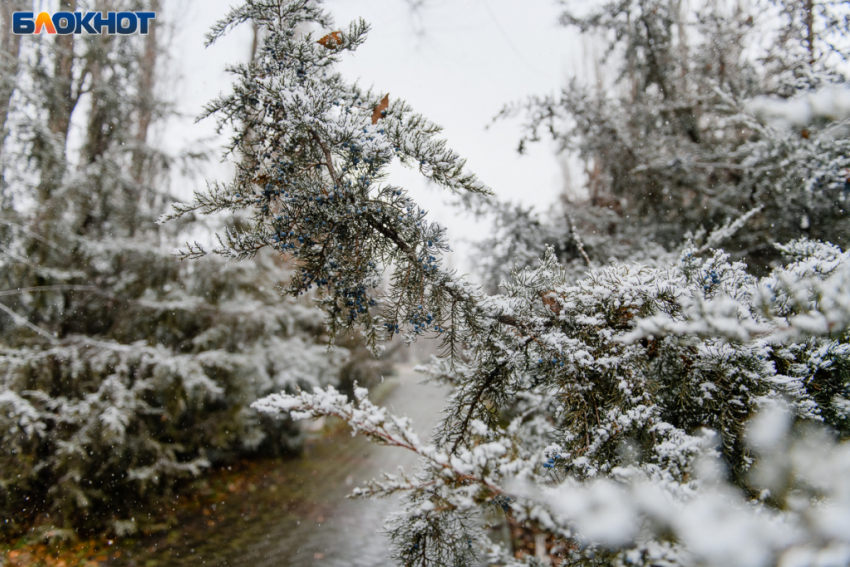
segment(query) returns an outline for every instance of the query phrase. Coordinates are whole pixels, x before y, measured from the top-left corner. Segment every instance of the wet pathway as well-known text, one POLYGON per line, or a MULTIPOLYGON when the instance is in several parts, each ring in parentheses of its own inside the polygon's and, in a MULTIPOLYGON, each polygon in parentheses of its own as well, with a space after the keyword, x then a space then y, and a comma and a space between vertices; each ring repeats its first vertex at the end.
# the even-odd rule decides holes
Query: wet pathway
MULTIPOLYGON (((230 498, 205 512, 218 521, 210 521, 210 530, 188 529, 141 552, 128 554, 123 561, 112 561, 111 565, 158 567, 185 565, 276 567, 326 566, 331 567, 374 567, 390 565, 388 539, 380 533, 384 518, 399 506, 397 498, 381 500, 351 500, 344 498, 353 488, 383 471, 396 472, 401 465, 408 471, 414 471, 416 456, 402 450, 378 446, 358 437, 351 437, 348 430, 307 445, 303 458, 281 463, 275 470, 279 480, 272 485, 230 498)), ((419 384, 421 377, 408 366, 399 366, 396 385, 381 403, 395 413, 412 418, 419 437, 426 439, 443 406, 445 391, 435 386, 419 384)))

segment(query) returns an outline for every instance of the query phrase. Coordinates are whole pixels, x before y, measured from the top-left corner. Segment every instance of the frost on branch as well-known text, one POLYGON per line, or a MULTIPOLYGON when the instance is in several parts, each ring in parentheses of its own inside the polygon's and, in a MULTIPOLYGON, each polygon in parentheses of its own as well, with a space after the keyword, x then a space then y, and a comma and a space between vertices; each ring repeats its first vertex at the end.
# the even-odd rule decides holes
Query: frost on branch
MULTIPOLYGON (((389 184, 386 169, 393 160, 418 169, 425 177, 451 192, 489 193, 488 189, 464 169, 465 162, 438 137, 441 128, 416 113, 404 102, 392 97, 376 121, 372 115, 386 94, 367 91, 346 81, 332 69, 344 53, 354 51, 364 40, 368 27, 362 20, 335 31, 330 18, 319 6, 304 1, 280 2, 274 10, 267 3, 250 1, 235 10, 217 26, 211 38, 248 19, 264 29, 264 41, 254 62, 231 69, 237 80, 233 94, 220 97, 208 106, 206 114, 218 117, 221 124, 238 124, 240 133, 232 139, 229 150, 239 155, 235 182, 212 185, 207 193, 198 193, 193 203, 175 205, 174 218, 195 211, 205 214, 250 209, 253 220, 243 228, 224 233, 215 252, 228 257, 247 258, 266 246, 295 260, 301 273, 286 288, 293 295, 321 289, 320 305, 325 309, 333 333, 359 325, 372 347, 382 339, 402 332, 409 341, 428 331, 443 334, 445 348, 454 353, 459 347, 459 328, 476 326, 471 292, 440 264, 442 255, 448 248, 444 229, 426 219, 426 215, 403 189, 389 184), (392 270, 387 294, 377 291, 384 269, 392 270), (332 50, 316 40, 329 32, 336 34, 332 50), (313 24, 325 29, 316 36, 301 31, 303 24, 313 24)), ((184 256, 195 257, 205 253, 200 247, 189 247, 184 256)))
POLYGON ((317 389, 310 393, 271 395, 255 403, 253 407, 267 413, 287 412, 295 419, 308 419, 323 416, 333 416, 345 420, 355 432, 366 436, 378 443, 416 452, 420 457, 420 469, 415 476, 386 474, 351 493, 356 497, 384 497, 398 493, 403 493, 407 511, 388 517, 385 528, 393 541, 394 555, 398 562, 406 565, 465 564, 475 560, 477 548, 488 541, 474 515, 481 502, 492 502, 505 496, 498 483, 505 473, 517 469, 517 460, 509 458, 510 439, 480 444, 470 451, 465 450, 452 455, 432 444, 423 444, 411 427, 410 420, 389 414, 386 410, 371 403, 364 388, 356 388, 353 402, 330 386, 326 391, 317 389))

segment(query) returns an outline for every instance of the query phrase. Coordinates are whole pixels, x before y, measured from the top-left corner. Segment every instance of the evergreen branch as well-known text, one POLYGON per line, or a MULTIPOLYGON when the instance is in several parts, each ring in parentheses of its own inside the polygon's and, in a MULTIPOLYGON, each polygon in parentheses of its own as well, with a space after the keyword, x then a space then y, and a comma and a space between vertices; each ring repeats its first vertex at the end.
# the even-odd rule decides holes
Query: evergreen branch
POLYGON ((196 241, 192 244, 186 242, 186 248, 183 250, 179 250, 174 253, 176 257, 182 260, 189 260, 201 258, 207 254, 202 245, 196 241))
MULTIPOLYGON (((274 394, 253 403, 252 407, 268 414, 287 413, 295 419, 314 419, 325 416, 342 419, 355 431, 381 444, 400 448, 414 452, 428 461, 429 465, 447 473, 454 483, 473 483, 487 488, 491 496, 497 496, 505 493, 503 489, 488 478, 471 473, 467 465, 472 454, 467 453, 452 460, 453 451, 447 455, 432 445, 423 445, 412 428, 410 419, 389 415, 385 409, 374 405, 367 397, 369 391, 355 386, 355 403, 331 386, 324 390, 316 388, 313 393, 301 392, 297 395, 274 394)), ((431 486, 432 482, 420 483, 408 483, 408 488, 416 490, 431 486)), ((362 491, 355 489, 354 496, 363 496, 362 491)), ((400 486, 391 490, 401 490, 400 486)))
POLYGON ((731 220, 722 226, 714 230, 706 239, 705 244, 692 253, 696 254, 701 254, 712 248, 718 247, 720 243, 734 235, 740 229, 754 216, 763 210, 765 206, 761 205, 750 210, 746 213, 733 221, 731 220))
POLYGON ((456 439, 449 453, 454 454, 457 450, 466 433, 469 423, 474 411, 482 399, 482 395, 488 390, 499 373, 507 365, 503 364, 490 371, 485 379, 478 388, 469 405, 469 409, 464 419, 459 428, 456 439))

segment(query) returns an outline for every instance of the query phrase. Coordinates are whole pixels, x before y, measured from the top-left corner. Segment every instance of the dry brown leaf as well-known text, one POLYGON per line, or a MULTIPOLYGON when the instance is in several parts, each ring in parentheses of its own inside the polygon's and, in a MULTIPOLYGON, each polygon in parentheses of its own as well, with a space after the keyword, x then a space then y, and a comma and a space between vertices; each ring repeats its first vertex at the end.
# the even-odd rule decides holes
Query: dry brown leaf
POLYGON ((559 315, 561 311, 561 306, 557 295, 553 290, 548 292, 540 292, 540 296, 544 305, 551 311, 556 315, 559 315))
POLYGON ((377 124, 378 120, 385 117, 385 112, 388 107, 389 103, 388 93, 378 104, 373 110, 372 119, 372 125, 377 124))
POLYGON ((328 49, 335 49, 342 44, 342 36, 341 31, 335 31, 326 35, 316 42, 328 49))

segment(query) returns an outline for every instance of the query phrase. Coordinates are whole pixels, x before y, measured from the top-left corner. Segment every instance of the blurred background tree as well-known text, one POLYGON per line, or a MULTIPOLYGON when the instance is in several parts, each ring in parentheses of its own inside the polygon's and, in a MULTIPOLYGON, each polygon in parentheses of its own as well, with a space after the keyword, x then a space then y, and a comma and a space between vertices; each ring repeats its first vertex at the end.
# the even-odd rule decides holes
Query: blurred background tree
POLYGON ((298 451, 302 434, 288 419, 268 419, 247 407, 261 395, 291 388, 368 381, 380 362, 363 356, 356 338, 344 348, 330 345, 320 314, 307 300, 283 300, 277 288, 293 273, 289 262, 263 253, 250 263, 229 263, 218 259, 182 264, 170 254, 183 226, 158 226, 155 221, 172 198, 168 185, 203 174, 206 152, 169 155, 158 149, 155 128, 171 115, 171 103, 164 95, 164 56, 169 28, 158 0, 79 3, 62 0, 61 10, 151 10, 159 14, 148 35, 13 36, 10 32, 10 13, 28 7, 28 2, 3 3, 0 114, 2 136, 0 203, 0 426, 0 509, 7 520, 0 529, 10 535, 35 523, 54 534, 105 530, 125 535, 158 520, 145 513, 156 499, 169 495, 178 480, 197 475, 212 464, 244 456, 298 451))
POLYGON ((522 116, 524 131, 518 150, 549 136, 574 170, 565 172, 566 188, 551 217, 539 218, 524 207, 496 207, 498 231, 480 247, 497 253, 481 257, 481 268, 491 287, 507 277, 507 259, 520 250, 519 265, 529 265, 549 244, 579 272, 588 267, 580 248, 598 265, 615 258, 654 261, 689 237, 702 246, 711 232, 750 213, 745 230, 721 235, 725 249, 761 273, 780 259, 773 244, 804 236, 846 245, 850 215, 847 208, 848 150, 845 72, 850 37, 845 3, 802 0, 761 0, 745 3, 716 0, 688 4, 679 0, 632 0, 594 4, 566 2, 560 23, 584 34, 591 43, 604 45, 604 55, 595 62, 595 85, 574 79, 556 96, 534 96, 506 107, 499 117, 522 116), (808 93, 821 88, 819 100, 809 109, 808 93), (782 108, 782 98, 796 103, 782 108))

